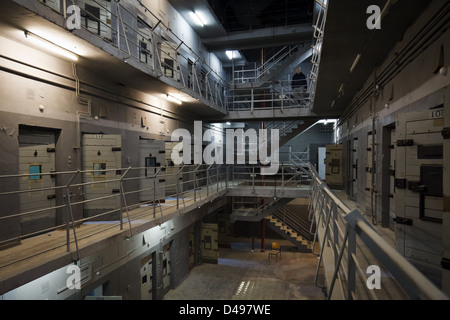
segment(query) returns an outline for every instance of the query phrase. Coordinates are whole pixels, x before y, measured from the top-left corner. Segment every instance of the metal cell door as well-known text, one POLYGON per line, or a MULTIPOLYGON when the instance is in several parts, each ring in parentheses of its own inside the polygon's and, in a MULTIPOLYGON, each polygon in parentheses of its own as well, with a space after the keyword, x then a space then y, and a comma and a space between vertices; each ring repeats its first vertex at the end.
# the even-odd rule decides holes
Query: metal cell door
POLYGON ((27 175, 20 179, 20 191, 30 190, 20 194, 20 205, 21 213, 26 213, 30 212, 30 214, 25 214, 20 217, 21 232, 22 236, 28 234, 50 227, 55 226, 56 216, 55 206, 56 202, 55 180, 55 176, 48 174, 55 171, 55 133, 36 130, 25 130, 21 129, 19 135, 19 173, 27 175))
POLYGON ((176 196, 177 192, 177 183, 178 183, 176 175, 180 168, 173 163, 171 156, 174 146, 178 144, 178 142, 166 142, 165 145, 166 154, 165 152, 166 173, 166 177, 165 192, 166 196, 171 197, 176 196))
POLYGON ((152 300, 153 298, 153 254, 150 254, 150 255, 141 260, 141 266, 140 270, 141 280, 141 300, 152 300))
POLYGON ((203 223, 202 226, 201 238, 202 240, 202 261, 208 263, 218 263, 219 252, 218 251, 218 224, 214 223, 203 223))
POLYGON ((189 270, 193 269, 195 265, 195 226, 191 226, 191 227, 189 230, 189 270))
POLYGON ((343 147, 341 143, 336 145, 326 145, 326 182, 329 187, 333 189, 343 189, 343 172, 342 159, 343 147))
POLYGON ((400 114, 397 119, 396 142, 395 192, 396 228, 397 248, 400 252, 413 261, 418 261, 427 274, 440 277, 442 253, 442 242, 443 186, 443 139, 442 135, 443 125, 443 109, 435 109, 422 112, 404 114, 400 114))
POLYGON ((96 216, 95 220, 107 220, 118 219, 118 214, 121 208, 120 189, 120 183, 117 181, 112 181, 121 178, 121 135, 91 134, 84 134, 82 141, 82 159, 83 171, 87 171, 83 175, 83 179, 85 183, 83 190, 85 200, 90 200, 84 204, 84 217, 91 217, 96 216))
POLYGON ((392 147, 390 154, 390 178, 389 206, 389 210, 390 222, 391 224, 394 220, 396 216, 395 209, 395 178, 396 158, 396 154, 395 150, 396 146, 396 131, 395 129, 391 129, 391 149, 392 147))
POLYGON ((154 200, 159 201, 164 200, 165 196, 165 172, 162 167, 165 162, 165 141, 161 141, 141 139, 139 145, 141 176, 141 186, 140 199, 141 203, 152 203, 154 200))
POLYGON ((166 77, 172 78, 175 80, 180 80, 179 67, 179 52, 174 49, 179 48, 177 44, 170 42, 161 42, 161 67, 163 72, 166 77))
POLYGON ((357 187, 358 179, 358 138, 354 138, 352 142, 352 153, 351 151, 352 159, 352 173, 351 177, 352 181, 351 180, 352 190, 352 199, 356 201, 358 190, 358 185, 357 187))
POLYGON ((164 293, 165 293, 170 289, 171 285, 171 244, 167 244, 163 247, 162 264, 162 269, 163 283, 164 293))

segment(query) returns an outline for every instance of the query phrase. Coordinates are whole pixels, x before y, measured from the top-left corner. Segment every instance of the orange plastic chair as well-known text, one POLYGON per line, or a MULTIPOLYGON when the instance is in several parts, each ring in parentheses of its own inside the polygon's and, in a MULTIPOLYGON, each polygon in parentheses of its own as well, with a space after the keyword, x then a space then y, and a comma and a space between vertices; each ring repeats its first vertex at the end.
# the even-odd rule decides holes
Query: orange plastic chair
POLYGON ((279 255, 281 260, 281 247, 279 243, 277 242, 272 242, 272 247, 270 251, 269 252, 269 260, 271 260, 272 256, 275 256, 277 260, 279 255))

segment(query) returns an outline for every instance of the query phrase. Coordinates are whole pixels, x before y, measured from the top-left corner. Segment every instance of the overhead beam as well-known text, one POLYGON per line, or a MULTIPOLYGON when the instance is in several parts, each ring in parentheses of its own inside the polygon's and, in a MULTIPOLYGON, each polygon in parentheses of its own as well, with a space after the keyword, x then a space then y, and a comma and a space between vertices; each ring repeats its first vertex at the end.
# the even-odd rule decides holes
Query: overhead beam
POLYGON ((311 42, 313 34, 313 29, 311 25, 305 24, 298 25, 278 27, 258 29, 246 31, 234 32, 226 36, 201 39, 203 44, 210 52, 229 50, 241 50, 279 46, 291 44, 297 44, 311 42))
POLYGON ((276 109, 266 108, 268 109, 249 110, 229 111, 227 115, 219 119, 218 118, 212 119, 212 118, 207 120, 212 121, 220 122, 229 121, 237 121, 244 122, 242 121, 267 120, 269 121, 275 119, 280 120, 286 120, 309 119, 314 119, 318 120, 326 118, 333 119, 331 118, 336 118, 340 115, 332 114, 331 112, 327 114, 317 114, 312 112, 306 108, 292 108, 281 110, 283 109, 276 109))

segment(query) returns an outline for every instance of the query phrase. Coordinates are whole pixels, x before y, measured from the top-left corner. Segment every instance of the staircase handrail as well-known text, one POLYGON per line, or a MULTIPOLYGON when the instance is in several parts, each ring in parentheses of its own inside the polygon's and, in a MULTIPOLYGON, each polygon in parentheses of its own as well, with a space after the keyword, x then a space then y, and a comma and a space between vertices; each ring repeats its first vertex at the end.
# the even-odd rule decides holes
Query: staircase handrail
POLYGON ((272 215, 279 219, 283 224, 290 228, 300 236, 304 238, 309 241, 311 241, 313 235, 310 231, 310 225, 302 219, 298 217, 298 215, 291 210, 284 206, 284 207, 274 212, 272 215))
POLYGON ((244 79, 250 82, 257 82, 269 71, 276 65, 286 58, 288 56, 290 56, 293 51, 298 48, 298 45, 292 46, 289 45, 284 47, 277 52, 270 58, 268 59, 262 64, 258 67, 253 69, 243 69, 234 71, 234 81, 241 79, 243 83, 244 79), (250 76, 245 78, 241 75, 247 74, 245 73, 254 74, 254 77, 250 76))
POLYGON ((280 62, 286 58, 288 56, 290 56, 293 51, 298 48, 298 44, 294 46, 286 46, 276 53, 269 59, 257 69, 258 73, 258 79, 262 78, 265 74, 267 72, 280 62), (281 54, 280 53, 284 51, 287 47, 289 49, 285 52, 281 54), (275 58, 279 53, 280 55, 280 56, 275 59, 275 58), (271 63, 269 67, 265 67, 270 64, 268 63, 271 63))

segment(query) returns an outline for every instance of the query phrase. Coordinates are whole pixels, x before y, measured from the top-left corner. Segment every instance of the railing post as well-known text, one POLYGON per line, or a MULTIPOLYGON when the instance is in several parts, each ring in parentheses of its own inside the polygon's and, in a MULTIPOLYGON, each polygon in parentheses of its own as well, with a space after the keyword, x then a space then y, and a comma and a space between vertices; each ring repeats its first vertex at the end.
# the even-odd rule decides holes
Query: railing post
POLYGON ((157 217, 156 216, 156 180, 159 173, 161 169, 158 169, 154 176, 153 177, 153 218, 157 217))
POLYGON ((256 167, 252 166, 252 187, 254 193, 255 190, 255 168, 256 167))
POLYGON ((176 176, 176 188, 177 192, 176 205, 177 211, 179 208, 179 180, 180 182, 179 175, 179 171, 176 176))
POLYGON ((197 181, 197 171, 201 165, 198 165, 194 171, 194 204, 196 201, 196 197, 197 181))
POLYGON ((216 175, 217 192, 219 192, 219 170, 221 166, 221 164, 217 166, 216 175))
POLYGON ((254 110, 254 90, 255 89, 251 88, 251 110, 252 114, 254 110))
MULTIPOLYGON (((333 241, 334 245, 333 248, 335 252, 335 259, 337 256, 337 250, 336 246, 339 246, 339 240, 338 221, 338 214, 337 205, 334 201, 330 199, 331 200, 330 207, 330 215, 332 215, 333 229, 333 234, 334 238, 333 241)), ((344 242, 343 245, 345 245, 344 242)))
POLYGON ((210 168, 212 167, 212 163, 207 169, 207 178, 206 185, 207 193, 207 197, 209 196, 209 192, 210 178, 210 168))
POLYGON ((180 184, 180 180, 179 175, 182 171, 183 170, 185 165, 183 163, 183 165, 179 171, 178 171, 176 176, 177 182, 177 209, 179 209, 179 197, 180 189, 179 191, 180 184))
MULTIPOLYGON (((129 215, 129 211, 125 195, 123 185, 123 180, 124 178, 128 173, 131 169, 131 167, 129 167, 121 177, 120 180, 120 191, 122 195, 123 201, 127 214, 128 224, 129 222, 130 233, 130 235, 132 231, 131 227, 131 223, 129 215)), ((122 210, 120 210, 120 230, 123 230, 123 217, 122 210)))
POLYGON ((225 173, 226 177, 224 178, 226 178, 225 183, 227 191, 229 186, 228 182, 229 178, 229 174, 230 166, 226 166, 226 170, 225 173))
POLYGON ((352 300, 355 293, 356 273, 356 266, 355 262, 356 252, 356 232, 354 228, 349 228, 348 241, 348 249, 347 247, 348 254, 347 263, 348 267, 347 274, 347 299, 352 300))
MULTIPOLYGON (((326 242, 328 235, 329 230, 330 228, 331 216, 332 216, 331 212, 330 212, 327 219, 326 226, 321 247, 321 250, 317 267, 316 272, 314 283, 317 285, 317 281, 320 267, 322 260, 324 250, 326 246, 326 242)), ((313 247, 312 248, 314 253, 314 246, 318 233, 318 229, 319 229, 321 214, 319 217, 319 221, 317 224, 316 231, 314 239, 313 247)))
POLYGON ((80 172, 80 170, 77 170, 75 174, 71 177, 69 181, 66 185, 66 191, 67 207, 68 207, 66 220, 66 243, 67 251, 70 252, 70 221, 72 222, 72 226, 76 248, 78 259, 80 258, 78 245, 75 228, 74 223, 73 214, 70 196, 70 189, 69 191, 70 186, 73 181, 78 175, 80 172))
POLYGON ((328 300, 331 300, 331 296, 334 288, 335 281, 336 281, 340 266, 344 252, 349 234, 349 229, 351 228, 349 224, 347 224, 346 227, 345 235, 340 250, 339 255, 336 262, 335 267, 334 273, 331 282, 329 291, 327 295, 328 296, 328 300))

